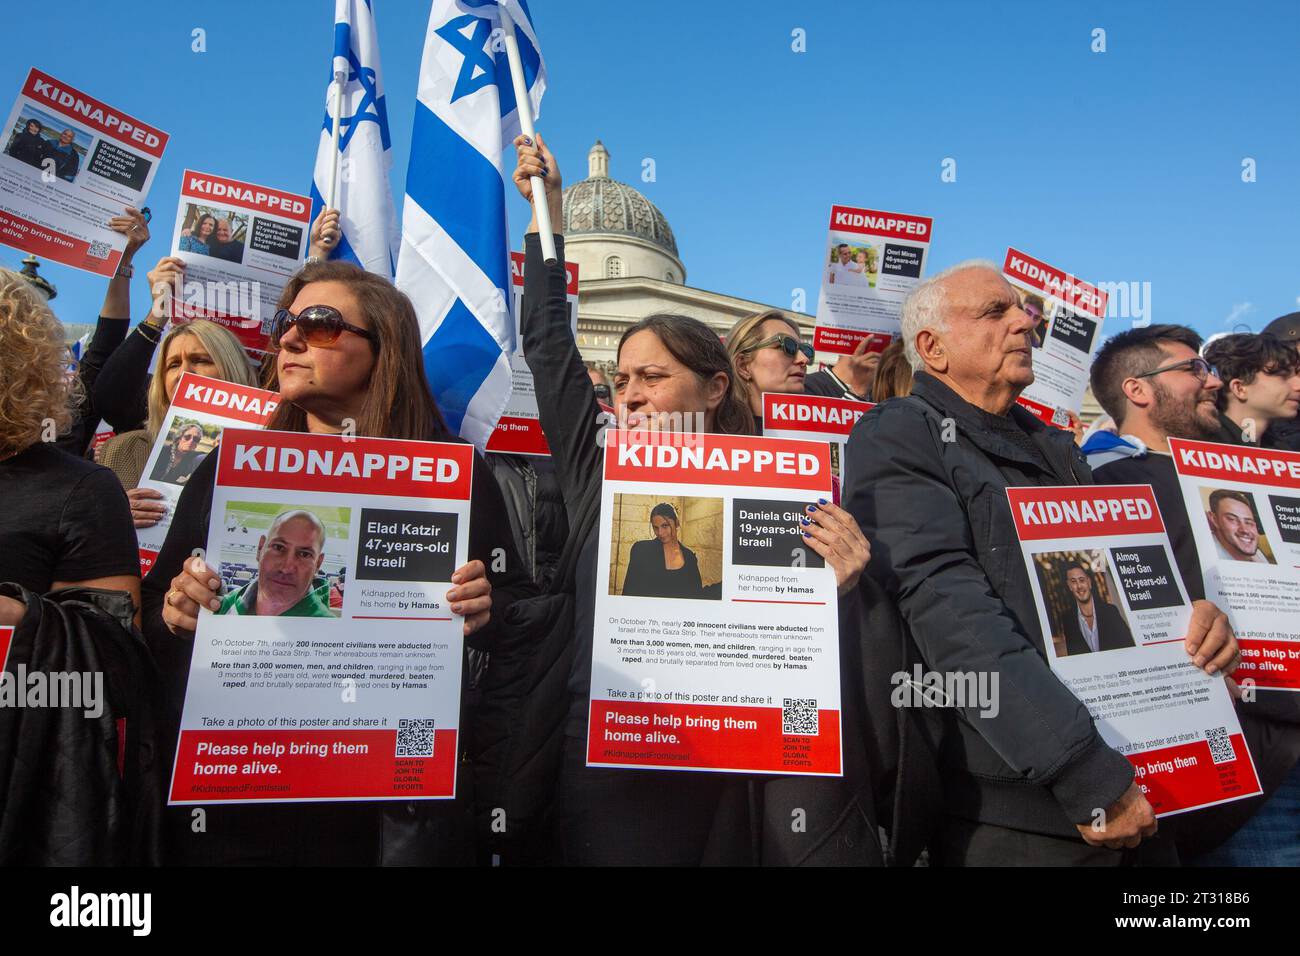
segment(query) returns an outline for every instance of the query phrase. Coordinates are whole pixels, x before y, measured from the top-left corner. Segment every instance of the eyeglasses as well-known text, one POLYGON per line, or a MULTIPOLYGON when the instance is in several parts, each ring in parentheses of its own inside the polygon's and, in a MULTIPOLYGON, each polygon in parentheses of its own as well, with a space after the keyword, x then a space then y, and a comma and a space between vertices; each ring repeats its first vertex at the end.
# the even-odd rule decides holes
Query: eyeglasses
POLYGON ((815 354, 813 346, 801 342, 793 336, 781 333, 777 333, 751 346, 740 350, 743 353, 770 347, 779 348, 790 358, 794 358, 797 353, 802 352, 809 362, 813 361, 815 354))
POLYGON ((306 307, 296 316, 286 309, 280 310, 275 314, 271 337, 272 346, 278 349, 281 338, 296 327, 307 345, 322 347, 334 345, 345 331, 358 335, 374 343, 378 343, 378 337, 372 332, 346 322, 338 311, 331 306, 316 305, 306 307))
POLYGON ((602 400, 607 402, 611 399, 611 394, 609 386, 602 384, 596 384, 594 387, 595 395, 598 400, 602 400))
POLYGON ((1137 378, 1142 378, 1154 376, 1168 371, 1185 370, 1192 372, 1203 384, 1211 376, 1218 377, 1217 370, 1204 359, 1198 356, 1193 358, 1174 363, 1143 373, 1133 376, 1137 378))

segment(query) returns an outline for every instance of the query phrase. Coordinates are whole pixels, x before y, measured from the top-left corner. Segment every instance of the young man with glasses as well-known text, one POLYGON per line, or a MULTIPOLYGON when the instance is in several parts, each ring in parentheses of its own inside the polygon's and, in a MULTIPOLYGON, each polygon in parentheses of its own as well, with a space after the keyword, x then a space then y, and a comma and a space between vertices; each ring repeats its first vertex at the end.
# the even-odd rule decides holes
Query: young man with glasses
POLYGON ((1257 444, 1267 447, 1276 447, 1275 437, 1270 430, 1272 422, 1293 420, 1300 409, 1300 357, 1293 347, 1271 334, 1242 333, 1223 336, 1205 347, 1205 358, 1219 370, 1223 386, 1217 395, 1223 442, 1234 444, 1257 444))
POLYGON ((1097 432, 1082 448, 1097 482, 1112 484, 1151 484, 1164 517, 1180 572, 1192 601, 1204 598, 1198 559, 1168 441, 1168 437, 1212 441, 1221 440, 1216 396, 1223 384, 1199 352, 1201 337, 1189 327, 1166 324, 1128 330, 1105 341, 1094 358, 1091 373, 1092 390, 1105 412, 1115 420, 1117 433, 1097 432))

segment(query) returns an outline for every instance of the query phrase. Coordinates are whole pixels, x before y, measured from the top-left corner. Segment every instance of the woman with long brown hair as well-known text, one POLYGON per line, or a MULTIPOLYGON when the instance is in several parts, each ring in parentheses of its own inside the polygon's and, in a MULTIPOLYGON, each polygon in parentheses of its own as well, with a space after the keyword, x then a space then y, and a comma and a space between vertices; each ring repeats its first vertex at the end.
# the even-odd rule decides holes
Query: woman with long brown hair
MULTIPOLYGON (((571 654, 567 686, 541 722, 563 734, 555 814, 563 864, 695 865, 710 861, 743 862, 752 859, 749 827, 728 811, 745 805, 747 778, 741 775, 605 769, 585 766, 597 578, 597 523, 602 484, 601 416, 567 317, 563 237, 556 234, 557 263, 548 267, 542 256, 535 213, 525 238, 525 283, 522 326, 525 356, 537 382, 539 416, 553 457, 579 551, 572 589, 573 633, 560 636, 571 654)), ((753 434, 754 417, 719 337, 699 320, 679 315, 653 315, 628 327, 618 345, 613 399, 619 427, 631 430, 753 434)), ((842 594, 853 590, 868 560, 868 544, 846 513, 832 504, 808 508, 810 546, 833 568, 842 594)), ((561 179, 557 163, 545 144, 522 136, 514 140, 519 159, 512 179, 523 196, 531 201, 531 176, 545 177, 552 222, 561 222, 561 179)))
MULTIPOLYGON (((447 428, 428 388, 415 309, 407 298, 388 281, 342 261, 307 264, 287 285, 280 299, 272 341, 275 351, 268 387, 279 391, 282 400, 267 427, 277 430, 337 434, 349 429, 359 436, 414 440, 459 441, 447 428)), ((461 773, 456 800, 384 804, 222 806, 208 808, 208 832, 190 833, 188 812, 174 814, 166 835, 169 859, 183 863, 283 863, 287 864, 468 863, 474 860, 471 773, 461 773)), ((192 554, 206 546, 216 462, 210 457, 197 469, 183 490, 166 542, 145 584, 145 635, 163 671, 174 721, 179 719, 200 607, 219 608, 220 581, 210 565, 192 554)), ((500 613, 519 597, 535 592, 514 545, 500 492, 481 456, 476 456, 472 482, 468 563, 455 571, 447 598, 452 612, 463 616, 467 646, 490 648, 500 613)), ((473 721, 462 718, 462 739, 467 748, 473 740, 473 721)))

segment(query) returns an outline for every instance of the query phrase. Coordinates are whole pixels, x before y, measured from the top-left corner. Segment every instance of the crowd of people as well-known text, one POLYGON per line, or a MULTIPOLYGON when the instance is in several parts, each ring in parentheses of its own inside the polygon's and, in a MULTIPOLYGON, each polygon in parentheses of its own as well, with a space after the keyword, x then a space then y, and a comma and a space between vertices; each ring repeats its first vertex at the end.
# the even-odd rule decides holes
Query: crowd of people
MULTIPOLYGON (((313 224, 309 257, 281 294, 269 356, 256 368, 228 330, 202 320, 167 328, 165 302, 183 278, 184 262, 167 256, 149 274, 150 314, 129 333, 131 261, 149 236, 146 219, 131 208, 110 224, 127 238, 122 267, 110 281, 93 338, 74 375, 68 375, 61 323, 20 274, 0 272, 0 626, 15 627, 8 666, 104 672, 108 703, 98 718, 37 709, 0 713, 23 749, 1 768, 10 798, 0 810, 0 863, 370 864, 953 865, 1295 864, 1300 850, 1300 695, 1262 690, 1247 700, 1231 678, 1241 654, 1227 616, 1206 598, 1198 556, 1168 445, 1171 437, 1300 450, 1300 313, 1206 346, 1188 326, 1156 325, 1119 332, 1099 347, 1090 378, 1109 422, 1086 439, 1042 423, 1016 403, 1032 380, 1039 319, 991 261, 964 261, 920 283, 903 304, 901 333, 881 354, 864 349, 812 372, 813 349, 784 312, 766 311, 738 321, 724 341, 694 317, 651 314, 623 332, 613 378, 582 360, 569 321, 562 235, 548 266, 533 217, 526 232, 522 336, 550 458, 475 454, 467 563, 453 572, 450 609, 465 620, 459 793, 450 801, 211 805, 200 829, 189 807, 167 807, 165 797, 201 607, 220 613, 297 613, 324 617, 341 604, 344 573, 322 579, 326 529, 306 511, 279 516, 258 544, 256 561, 281 569, 233 587, 204 559, 216 471, 198 426, 180 428, 157 466, 182 486, 163 548, 141 581, 135 531, 158 523, 168 506, 139 483, 183 371, 279 392, 271 429, 414 440, 456 442, 429 390, 414 307, 390 281, 329 257, 340 236, 335 210, 313 224), (874 402, 848 439, 841 499, 808 505, 801 529, 837 581, 844 776, 768 776, 587 767, 586 743, 598 569, 603 424, 612 408, 622 429, 693 427, 715 434, 761 435, 763 392, 812 394, 874 402), (1053 673, 1006 497, 1007 488, 1098 483, 1152 484, 1192 609, 1184 650, 1198 669, 1226 677, 1265 793, 1158 821, 1127 759, 1104 741, 1087 709, 1053 673), (894 707, 891 677, 917 662, 936 672, 997 673, 1002 697, 994 715, 966 707, 894 707), (117 436, 92 452, 92 433, 103 418, 117 436)), ((624 593, 697 596, 704 589, 697 557, 681 540, 678 510, 658 504, 628 570, 624 593)), ((1069 653, 1091 652, 1124 638, 1084 567, 1065 574, 1076 606, 1069 653)), ((541 138, 519 137, 514 182, 529 201, 532 176, 544 178, 551 222, 562 221, 560 168, 541 138)), ((1230 497, 1221 502, 1222 544, 1249 559, 1250 533, 1230 497)), ((218 241, 216 220, 200 218, 191 242, 218 241)))

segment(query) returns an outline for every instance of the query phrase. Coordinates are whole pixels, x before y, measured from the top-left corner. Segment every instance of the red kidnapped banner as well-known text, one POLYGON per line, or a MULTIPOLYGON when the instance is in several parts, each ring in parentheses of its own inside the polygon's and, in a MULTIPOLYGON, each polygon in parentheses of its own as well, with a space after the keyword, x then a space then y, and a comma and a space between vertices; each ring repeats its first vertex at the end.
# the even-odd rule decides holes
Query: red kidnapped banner
POLYGON ((832 209, 830 220, 830 230, 866 234, 913 241, 917 243, 930 242, 933 221, 931 217, 926 217, 834 205, 832 209))
POLYGON ((670 769, 677 765, 708 769, 840 775, 841 771, 839 711, 818 710, 818 735, 782 735, 782 707, 593 700, 590 704, 588 759, 589 764, 640 765, 670 769))
POLYGON ((161 157, 168 140, 167 134, 97 100, 39 70, 32 68, 22 89, 22 95, 47 105, 54 110, 115 139, 129 143, 156 158, 161 157))
POLYGON ((1098 486, 1019 487, 1007 489, 1013 519, 1021 541, 1104 535, 1161 534, 1165 529, 1150 485, 1098 486))
POLYGON ((180 734, 170 798, 173 802, 270 801, 395 797, 413 799, 453 796, 457 750, 457 730, 435 730, 432 757, 402 758, 394 756, 398 730, 330 730, 186 730, 180 734), (376 786, 385 780, 387 791, 376 786))
POLYGON ((19 249, 74 267, 83 269, 104 276, 113 276, 122 257, 122 253, 112 249, 106 258, 90 256, 90 242, 41 226, 37 223, 18 216, 0 212, 0 241, 19 249))
POLYGON ((502 415, 487 443, 487 450, 491 452, 522 454, 542 456, 550 454, 550 449, 538 419, 502 415))
POLYGON ((804 394, 763 393, 764 430, 781 430, 800 431, 820 434, 831 433, 847 437, 863 414, 874 407, 873 403, 804 394))
POLYGON ((219 486, 281 489, 348 494, 469 500, 475 452, 470 444, 426 442, 268 431, 225 429, 220 447, 217 480, 219 486))
POLYGON ((279 400, 278 393, 204 377, 185 372, 178 383, 173 398, 172 407, 217 415, 254 425, 264 425, 278 406, 279 400))
POLYGON ((1013 248, 1009 248, 1004 265, 1004 272, 1045 294, 1056 297, 1071 306, 1098 318, 1103 318, 1106 311, 1107 293, 1058 269, 1013 248))
POLYGON ((1127 757, 1135 768, 1137 782, 1156 814, 1166 814, 1258 792, 1259 783, 1242 734, 1237 733, 1228 738, 1233 750, 1233 759, 1217 763, 1213 760, 1209 743, 1204 740, 1132 754, 1127 757))
POLYGON ((310 221, 310 201, 307 197, 257 185, 186 169, 184 173, 182 183, 182 196, 210 205, 232 205, 295 220, 305 224, 310 221))
MULTIPOLYGON (((524 282, 524 268, 525 258, 523 253, 511 252, 512 285, 522 286, 524 282)), ((566 295, 578 295, 578 267, 576 263, 566 262, 566 295)))
POLYGON ((1169 443, 1178 473, 1222 481, 1250 481, 1300 490, 1300 454, 1259 448, 1219 444, 1170 438, 1169 443))
POLYGON ((830 448, 826 442, 744 436, 630 431, 609 428, 606 432, 605 480, 683 484, 687 483, 752 487, 824 490, 829 494, 831 486, 830 448))

